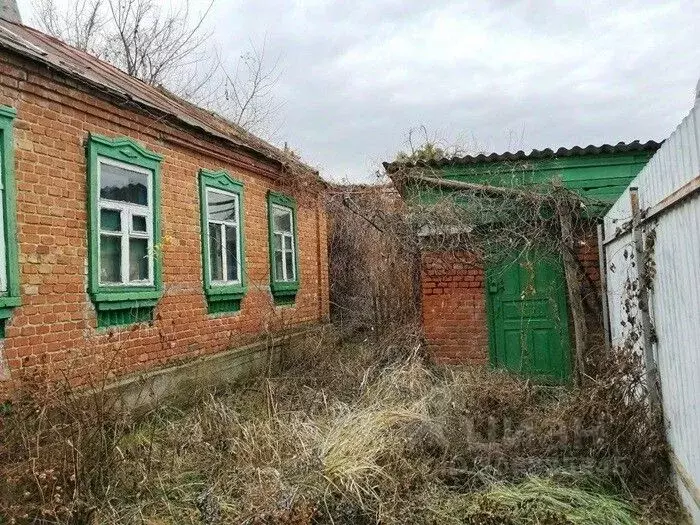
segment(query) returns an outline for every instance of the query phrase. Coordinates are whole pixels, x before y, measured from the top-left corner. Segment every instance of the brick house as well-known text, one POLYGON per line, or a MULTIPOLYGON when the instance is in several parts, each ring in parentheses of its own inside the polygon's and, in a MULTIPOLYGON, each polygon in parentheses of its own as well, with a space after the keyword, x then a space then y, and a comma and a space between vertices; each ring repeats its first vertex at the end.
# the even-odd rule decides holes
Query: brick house
MULTIPOLYGON (((485 268, 468 253, 439 252, 424 250, 421 256, 421 315, 423 332, 432 355, 440 362, 483 364, 565 380, 571 369, 571 323, 562 261, 548 259, 529 261, 520 260, 501 263, 485 268)), ((390 177, 417 168, 429 171, 430 177, 495 186, 524 186, 558 180, 566 187, 602 203, 613 203, 659 147, 658 142, 635 143, 552 150, 471 156, 414 163, 383 163, 390 177)), ((594 225, 579 247, 577 257, 593 293, 589 300, 599 301, 599 262, 596 231, 594 225)), ((404 200, 425 199, 424 189, 406 179, 399 184, 404 200)), ((604 205, 590 218, 603 217, 605 210, 604 205)))
POLYGON ((153 378, 155 390, 166 389, 172 377, 193 378, 214 372, 232 378, 262 362, 278 334, 294 333, 328 320, 326 218, 320 195, 324 188, 317 172, 269 144, 222 119, 160 89, 148 85, 83 52, 22 24, 7 3, 0 2, 4 19, 0 19, 0 160, 2 228, 0 238, 0 396, 8 393, 24 379, 68 377, 77 385, 112 377, 127 385, 134 378, 153 378))

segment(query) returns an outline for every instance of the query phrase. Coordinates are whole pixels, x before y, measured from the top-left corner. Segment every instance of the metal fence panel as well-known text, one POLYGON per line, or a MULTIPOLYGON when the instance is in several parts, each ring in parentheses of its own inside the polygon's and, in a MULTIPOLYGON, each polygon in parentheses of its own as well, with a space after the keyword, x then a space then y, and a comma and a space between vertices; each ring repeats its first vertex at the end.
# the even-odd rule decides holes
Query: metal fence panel
MULTIPOLYGON (((698 498, 700 483, 700 193, 695 190, 700 183, 700 105, 696 105, 630 185, 638 187, 642 210, 661 210, 644 224, 647 232, 655 229, 655 241, 652 253, 656 266, 650 298, 650 308, 657 340, 654 353, 657 361, 668 440, 673 452, 679 490, 695 524, 700 524, 700 504, 698 498)), ((631 234, 626 232, 632 216, 628 189, 605 216, 605 247, 611 334, 614 343, 621 343, 627 335, 624 324, 627 281, 636 279, 636 270, 626 254, 633 252, 631 234)))

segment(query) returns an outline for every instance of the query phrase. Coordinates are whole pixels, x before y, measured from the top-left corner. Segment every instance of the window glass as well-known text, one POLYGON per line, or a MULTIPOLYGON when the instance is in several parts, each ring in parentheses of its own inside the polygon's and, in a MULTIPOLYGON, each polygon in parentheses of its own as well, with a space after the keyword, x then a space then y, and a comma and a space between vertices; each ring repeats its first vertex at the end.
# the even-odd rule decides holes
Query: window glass
POLYGON ((281 250, 282 246, 282 235, 278 234, 273 234, 272 236, 273 246, 273 250, 281 250))
POLYGON ((225 227, 226 233, 226 250, 227 272, 227 280, 232 281, 238 280, 238 266, 237 259, 238 261, 237 244, 238 244, 237 231, 236 227, 227 226, 225 227))
POLYGON ((283 264, 283 253, 280 251, 275 251, 274 257, 275 269, 275 279, 279 281, 284 281, 283 264))
POLYGON ((117 236, 107 235, 101 235, 100 242, 100 281, 106 283, 121 283, 121 238, 117 236))
POLYGON ((294 270, 293 253, 290 251, 285 252, 285 258, 286 274, 287 280, 294 280, 294 270))
POLYGON ((147 232, 147 222, 146 217, 142 216, 134 215, 132 218, 132 231, 137 232, 147 232))
POLYGON ((142 205, 148 205, 148 176, 141 172, 131 170, 108 163, 100 162, 100 198, 142 205))
POLYGON ((131 238, 129 241, 129 277, 130 281, 143 281, 148 280, 149 276, 148 240, 140 238, 131 238))
POLYGON ((222 248, 221 229, 220 225, 209 223, 209 254, 210 260, 211 280, 216 281, 223 281, 223 257, 222 248))
POLYGON ((121 231, 121 216, 120 211, 116 210, 106 209, 100 209, 100 229, 103 231, 112 231, 117 232, 121 231))
POLYGON ((274 230, 278 232, 286 232, 291 233, 291 215, 290 211, 273 207, 273 220, 274 230))
POLYGON ((210 220, 237 222, 237 215, 236 211, 237 203, 237 199, 234 195, 211 191, 207 191, 207 202, 208 216, 210 220))

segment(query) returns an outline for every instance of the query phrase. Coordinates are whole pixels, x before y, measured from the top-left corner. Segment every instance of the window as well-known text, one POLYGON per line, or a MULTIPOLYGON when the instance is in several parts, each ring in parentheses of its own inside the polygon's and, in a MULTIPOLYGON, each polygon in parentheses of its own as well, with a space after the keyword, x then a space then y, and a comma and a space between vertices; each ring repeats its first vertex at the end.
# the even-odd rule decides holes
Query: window
POLYGON ((112 326, 152 320, 153 308, 162 294, 161 267, 157 251, 160 241, 159 176, 162 157, 127 138, 110 139, 96 135, 90 135, 88 143, 88 175, 90 190, 89 208, 90 230, 89 244, 90 266, 89 289, 96 307, 98 326, 112 326))
POLYGON ((273 260, 274 277, 276 282, 294 282, 296 278, 294 247, 293 222, 293 216, 292 209, 274 204, 272 204, 272 220, 273 228, 272 232, 273 260))
POLYGON ((4 337, 6 320, 11 316, 13 308, 20 305, 19 274, 17 251, 15 198, 13 135, 13 124, 16 113, 14 109, 0 105, 0 337, 4 337))
POLYGON ((101 285, 124 285, 147 286, 152 284, 153 250, 152 205, 150 171, 116 162, 112 160, 99 157, 98 165, 100 192, 98 205, 100 238, 99 249, 99 276, 101 285))
POLYGON ((286 196, 273 192, 268 192, 268 208, 271 290, 276 304, 289 304, 294 303, 299 286, 296 213, 296 204, 294 200, 286 196))
POLYGON ((212 284, 217 285, 236 284, 240 283, 240 254, 239 233, 239 203, 237 194, 207 188, 206 195, 207 223, 209 238, 209 266, 212 284))
POLYGON ((200 191, 202 231, 203 278, 209 313, 220 313, 235 312, 240 309, 241 301, 246 292, 244 266, 244 247, 242 231, 243 187, 241 183, 233 179, 225 171, 200 170, 200 191))

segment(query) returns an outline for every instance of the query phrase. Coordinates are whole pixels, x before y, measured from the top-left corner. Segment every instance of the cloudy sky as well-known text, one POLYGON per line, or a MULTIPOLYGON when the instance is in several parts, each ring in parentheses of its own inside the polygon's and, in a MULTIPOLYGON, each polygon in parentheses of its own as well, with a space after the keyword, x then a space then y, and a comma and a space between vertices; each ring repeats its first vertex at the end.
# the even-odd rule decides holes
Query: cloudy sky
MULTIPOLYGON (((435 0, 429 3, 423 0, 216 0, 209 22, 219 47, 224 53, 239 54, 249 39, 259 43, 266 37, 270 56, 281 56, 281 76, 275 91, 283 103, 278 120, 277 142, 286 142, 331 180, 371 181, 383 160, 390 160, 405 144, 409 129, 425 126, 431 137, 479 151, 497 151, 609 143, 665 138, 692 106, 695 85, 700 75, 700 0, 654 1, 435 0)), ((19 0, 24 18, 31 19, 31 0, 19 0)), ((205 0, 192 0, 195 8, 205 5, 205 0)))

